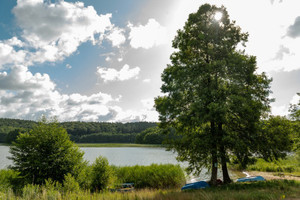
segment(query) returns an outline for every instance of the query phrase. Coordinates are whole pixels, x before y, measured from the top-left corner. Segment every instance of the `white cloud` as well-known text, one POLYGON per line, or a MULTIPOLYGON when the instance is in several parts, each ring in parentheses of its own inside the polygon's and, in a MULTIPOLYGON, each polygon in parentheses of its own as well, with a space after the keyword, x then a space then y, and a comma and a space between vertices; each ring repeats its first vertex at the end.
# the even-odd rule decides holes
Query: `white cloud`
POLYGON ((11 69, 11 72, 8 74, 5 70, 4 72, 0 72, 0 90, 33 90, 37 89, 48 90, 52 90, 55 88, 55 84, 51 81, 49 76, 47 74, 43 74, 37 73, 34 75, 30 72, 28 71, 27 67, 21 66, 16 66, 11 69))
POLYGON ((105 61, 109 62, 110 60, 111 62, 111 56, 110 58, 109 56, 105 58, 105 61))
POLYGON ((278 52, 277 51, 276 55, 274 59, 277 60, 275 59, 279 60, 282 60, 283 59, 285 54, 288 54, 286 55, 290 54, 290 50, 286 47, 282 45, 280 45, 278 52))
POLYGON ((35 49, 30 55, 30 61, 35 62, 40 62, 61 60, 75 52, 80 44, 87 41, 91 41, 96 45, 98 38, 95 39, 95 34, 103 34, 114 26, 110 23, 111 14, 102 15, 98 15, 94 8, 91 6, 85 7, 82 2, 71 3, 63 1, 58 1, 55 3, 47 3, 40 0, 18 0, 16 7, 14 7, 13 12, 16 18, 18 25, 23 29, 22 36, 25 40, 28 46, 35 49))
POLYGON ((150 99, 142 99, 141 102, 146 109, 149 110, 153 110, 154 108, 154 99, 152 98, 148 98, 150 99))
POLYGON ((296 94, 291 98, 293 99, 289 102, 292 104, 298 104, 300 99, 300 96, 297 94, 296 94))
POLYGON ((274 106, 274 104, 271 108, 272 115, 274 115, 287 116, 289 113, 288 108, 289 110, 289 106, 288 105, 274 106))
POLYGON ((122 45, 126 40, 124 33, 124 30, 119 28, 113 28, 113 29, 110 34, 106 37, 110 42, 111 40, 112 46, 116 47, 120 47, 120 45, 122 45))
POLYGON ((115 119, 117 121, 127 122, 138 121, 145 121, 158 122, 158 112, 155 111, 154 106, 154 99, 152 98, 148 98, 150 99, 143 99, 140 101, 143 106, 140 110, 137 110, 139 111, 128 109, 130 110, 125 110, 125 111, 118 107, 114 108, 118 111, 116 116, 115 119))
POLYGON ((289 104, 287 104, 276 106, 272 105, 272 109, 271 110, 273 115, 275 115, 288 116, 290 112, 289 111, 290 104, 298 104, 300 99, 300 96, 296 94, 295 94, 290 101, 289 104))
POLYGON ((159 24, 155 19, 149 19, 147 24, 143 26, 144 25, 134 26, 135 25, 129 23, 128 26, 130 29, 129 37, 130 41, 130 45, 134 48, 143 48, 148 49, 152 47, 164 44, 168 41, 167 38, 167 29, 159 24))
POLYGON ((290 25, 288 28, 287 32, 287 36, 294 38, 296 38, 300 36, 300 16, 298 16, 295 20, 293 25, 290 25))
POLYGON ((5 41, 4 42, 8 45, 12 46, 23 47, 24 45, 24 43, 16 37, 12 37, 12 38, 5 41))
POLYGON ((69 69, 73 68, 72 67, 70 64, 66 64, 66 68, 69 69))
POLYGON ((129 65, 125 64, 121 69, 120 71, 115 70, 117 69, 109 68, 103 68, 99 67, 97 68, 97 72, 99 75, 104 81, 104 82, 113 81, 123 81, 131 79, 137 77, 140 71, 140 69, 139 67, 135 67, 130 69, 129 65))
POLYGON ((17 38, 13 38, 5 41, 0 41, 0 68, 1 70, 1 66, 8 64, 20 64, 24 63, 26 59, 27 51, 21 50, 16 51, 13 46, 17 46, 21 45, 22 47, 23 43, 21 41, 16 39, 17 38))
MULTIPOLYGON (((8 117, 37 120, 42 114, 50 117, 57 116, 59 120, 64 121, 115 121, 118 112, 123 112, 121 108, 118 108, 114 105, 120 101, 121 96, 114 98, 111 95, 99 92, 88 96, 75 93, 70 95, 62 94, 55 88, 55 84, 51 81, 49 76, 46 74, 41 75, 40 73, 32 74, 25 66, 14 67, 10 72, 0 72, 0 117, 8 117)), ((118 119, 122 120, 119 116, 118 119)))
POLYGON ((150 83, 151 81, 151 79, 144 79, 143 82, 146 83, 150 83))

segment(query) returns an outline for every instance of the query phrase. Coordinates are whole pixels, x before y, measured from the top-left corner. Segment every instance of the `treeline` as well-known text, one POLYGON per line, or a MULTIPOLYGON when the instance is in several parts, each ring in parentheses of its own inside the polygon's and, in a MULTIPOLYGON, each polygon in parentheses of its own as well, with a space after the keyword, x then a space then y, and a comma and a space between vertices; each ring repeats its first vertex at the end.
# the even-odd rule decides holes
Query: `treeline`
POLYGON ((134 143, 136 135, 147 129, 152 127, 156 127, 157 125, 156 123, 146 122, 121 123, 96 122, 61 122, 62 127, 66 129, 71 138, 71 140, 77 143, 134 143))
MULTIPOLYGON (((140 134, 149 128, 157 127, 157 124, 152 122, 143 122, 121 123, 95 122, 63 122, 59 124, 68 131, 71 140, 77 143, 136 143, 136 136, 140 134)), ((10 143, 15 140, 19 132, 25 132, 30 130, 38 123, 34 121, 15 119, 0 118, 0 143, 10 143)))

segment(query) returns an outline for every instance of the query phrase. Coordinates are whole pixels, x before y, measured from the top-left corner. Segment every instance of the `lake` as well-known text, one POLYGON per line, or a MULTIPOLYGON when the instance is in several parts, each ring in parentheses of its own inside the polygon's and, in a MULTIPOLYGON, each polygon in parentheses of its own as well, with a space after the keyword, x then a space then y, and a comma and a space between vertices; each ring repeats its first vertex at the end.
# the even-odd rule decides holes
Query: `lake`
MULTIPOLYGON (((178 162, 176 159, 176 154, 172 152, 164 150, 165 148, 138 147, 83 147, 79 149, 84 150, 84 159, 88 161, 91 165, 98 156, 102 156, 106 157, 111 165, 122 166, 145 165, 151 165, 152 163, 161 164, 179 164, 183 167, 187 167, 187 163, 178 162)), ((0 145, 0 169, 4 169, 8 167, 8 166, 12 164, 11 160, 7 159, 7 156, 10 156, 9 150, 9 146, 0 145)), ((207 170, 205 168, 201 173, 199 177, 195 177, 190 175, 188 182, 193 182, 201 180, 208 180, 211 174, 207 174, 207 170)), ((221 178, 221 172, 222 171, 218 172, 218 177, 221 178)))
MULTIPOLYGON (((163 164, 168 164, 166 163, 175 164, 180 164, 184 167, 184 163, 179 163, 175 157, 177 155, 169 151, 167 151, 163 148, 158 148, 136 147, 86 147, 79 148, 84 151, 84 159, 90 162, 90 164, 94 162, 96 158, 100 155, 106 157, 111 165, 121 166, 144 165, 151 165, 152 163, 163 164)), ((8 146, 0 146, 0 169, 6 168, 13 163, 8 158, 7 160, 7 156, 10 156, 9 150, 8 146)))

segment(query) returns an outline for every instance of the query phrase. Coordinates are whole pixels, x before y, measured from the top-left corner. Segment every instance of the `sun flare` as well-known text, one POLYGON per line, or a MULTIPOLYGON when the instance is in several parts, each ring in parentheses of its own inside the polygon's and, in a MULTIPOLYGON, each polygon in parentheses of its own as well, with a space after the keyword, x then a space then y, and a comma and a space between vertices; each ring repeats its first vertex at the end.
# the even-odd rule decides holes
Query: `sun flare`
POLYGON ((223 15, 221 12, 216 12, 214 17, 216 21, 217 19, 217 21, 221 20, 221 19, 223 15))

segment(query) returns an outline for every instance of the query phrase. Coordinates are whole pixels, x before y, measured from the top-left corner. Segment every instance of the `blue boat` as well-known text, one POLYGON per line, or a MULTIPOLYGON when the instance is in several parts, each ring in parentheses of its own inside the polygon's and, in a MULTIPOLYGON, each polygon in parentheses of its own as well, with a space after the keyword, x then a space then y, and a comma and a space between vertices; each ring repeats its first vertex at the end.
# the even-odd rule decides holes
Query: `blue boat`
POLYGON ((237 182, 248 182, 261 181, 265 181, 265 179, 261 176, 257 176, 253 177, 249 177, 241 178, 237 179, 237 182))
POLYGON ((204 181, 198 181, 200 182, 191 183, 187 184, 180 189, 182 190, 197 189, 201 189, 210 187, 208 183, 204 181))

